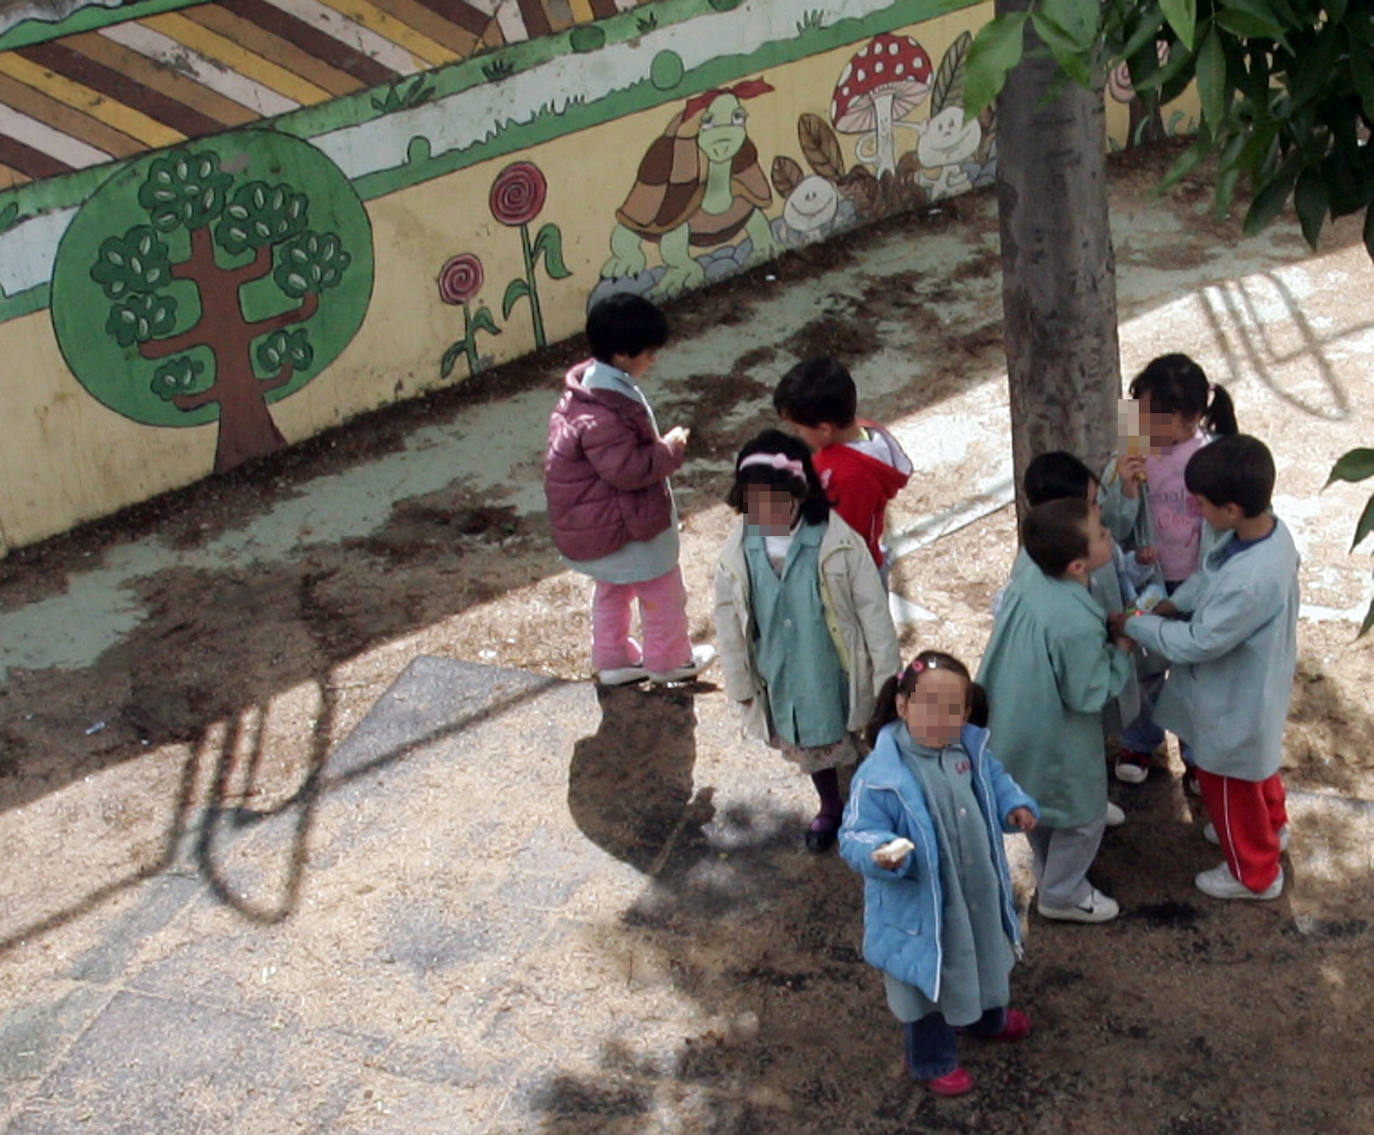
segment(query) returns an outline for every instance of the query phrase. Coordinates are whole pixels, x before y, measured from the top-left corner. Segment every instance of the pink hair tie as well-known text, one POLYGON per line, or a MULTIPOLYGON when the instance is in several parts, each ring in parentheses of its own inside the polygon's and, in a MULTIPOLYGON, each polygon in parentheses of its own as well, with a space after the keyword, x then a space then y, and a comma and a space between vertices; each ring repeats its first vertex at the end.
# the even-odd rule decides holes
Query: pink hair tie
POLYGON ((788 458, 784 453, 753 453, 741 460, 738 466, 738 472, 750 467, 767 467, 787 472, 805 484, 807 480, 804 468, 800 460, 788 458))

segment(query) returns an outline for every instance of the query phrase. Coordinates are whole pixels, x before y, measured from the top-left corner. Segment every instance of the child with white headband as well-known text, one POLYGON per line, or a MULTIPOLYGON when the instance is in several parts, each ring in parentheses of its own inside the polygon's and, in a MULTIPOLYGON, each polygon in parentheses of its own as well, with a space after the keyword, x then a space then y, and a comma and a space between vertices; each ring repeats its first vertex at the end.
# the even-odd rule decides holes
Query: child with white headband
POLYGON ((863 538, 832 511, 804 441, 777 430, 766 430, 742 449, 736 461, 735 482, 726 500, 742 517, 721 551, 715 582, 715 616, 727 695, 742 705, 745 734, 767 742, 811 776, 820 798, 820 810, 806 832, 806 847, 818 852, 834 844, 843 811, 837 768, 859 760, 855 736, 869 721, 880 686, 901 664, 885 588, 863 538))

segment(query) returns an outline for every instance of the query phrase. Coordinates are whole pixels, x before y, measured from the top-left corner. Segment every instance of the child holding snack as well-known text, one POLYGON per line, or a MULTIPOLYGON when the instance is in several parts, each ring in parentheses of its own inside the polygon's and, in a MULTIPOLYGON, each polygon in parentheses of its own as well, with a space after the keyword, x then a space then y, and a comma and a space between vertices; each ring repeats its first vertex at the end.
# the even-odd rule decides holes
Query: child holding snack
POLYGON ((941 651, 922 651, 901 673, 885 682, 868 734, 874 749, 854 777, 840 837, 842 856, 864 879, 864 958, 883 972, 889 1008, 902 1024, 907 1071, 936 1095, 957 1096, 973 1088, 972 1076, 959 1065, 956 1030, 983 1038, 1016 1042, 1032 1031, 1028 1014, 1010 1007, 1009 973, 1020 951, 1020 932, 1001 832, 1035 830, 1039 810, 988 749, 985 699, 962 663, 941 651))

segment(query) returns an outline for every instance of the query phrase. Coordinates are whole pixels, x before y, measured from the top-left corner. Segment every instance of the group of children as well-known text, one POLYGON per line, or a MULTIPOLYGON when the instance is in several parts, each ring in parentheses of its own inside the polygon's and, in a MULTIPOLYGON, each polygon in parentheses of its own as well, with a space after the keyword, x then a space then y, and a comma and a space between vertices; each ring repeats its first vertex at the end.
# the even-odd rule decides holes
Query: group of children
MULTIPOLYGON (((833 845, 865 879, 864 956, 883 972, 890 1009, 902 1024, 908 1071, 936 1094, 957 1095, 973 1087, 957 1056, 957 1033, 1014 1041, 1031 1032, 1029 1016, 1010 1007, 1009 975, 1021 938, 1001 833, 1023 831, 1030 843, 1040 916, 1085 924, 1111 920, 1119 907, 1088 880, 1105 827, 1123 816, 1107 799, 1106 734, 1120 738, 1116 777, 1131 784, 1144 780, 1165 728, 1175 733, 1209 817, 1203 835, 1221 848, 1225 862, 1196 876, 1197 888, 1216 899, 1272 899, 1282 892, 1287 823, 1279 764, 1296 653, 1298 555, 1289 532, 1270 510, 1275 465, 1262 441, 1238 434, 1230 399, 1184 354, 1154 360, 1130 385, 1128 441, 1100 478, 1070 453, 1043 453, 1026 469, 1022 545, 977 675, 943 651, 924 651, 903 668, 888 607, 884 508, 911 475, 912 465, 892 434, 858 417, 854 382, 833 358, 807 360, 785 374, 773 397, 784 430, 766 429, 739 451, 728 502, 740 516, 719 556, 713 598, 726 695, 741 706, 746 730, 811 775, 820 805, 804 836, 814 852, 833 845), (838 769, 857 763, 845 804, 838 769)), ((688 432, 680 427, 661 435, 639 386, 668 334, 662 314, 647 300, 620 294, 597 303, 587 319, 593 358, 573 369, 551 422, 545 481, 556 542, 570 565, 594 578, 593 659, 601 683, 675 682, 698 674, 716 654, 689 641, 669 474, 681 466, 688 432), (640 607, 643 647, 628 634, 634 600, 640 607)))

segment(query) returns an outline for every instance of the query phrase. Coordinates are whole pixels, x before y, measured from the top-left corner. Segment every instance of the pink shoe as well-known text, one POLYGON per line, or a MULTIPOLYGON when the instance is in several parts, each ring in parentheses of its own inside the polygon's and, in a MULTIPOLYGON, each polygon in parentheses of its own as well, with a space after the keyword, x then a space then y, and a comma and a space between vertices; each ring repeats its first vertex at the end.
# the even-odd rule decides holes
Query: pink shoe
POLYGON ((1032 1022, 1027 1013, 1017 1009, 1008 1009, 1005 1024, 1001 1032, 990 1037, 990 1039, 1006 1042, 1020 1041, 1032 1033, 1032 1022))
POLYGON ((949 1097, 961 1095, 971 1090, 974 1085, 973 1079, 966 1070, 958 1066, 956 1069, 945 1075, 926 1081, 925 1085, 932 1093, 940 1096, 949 1097))

